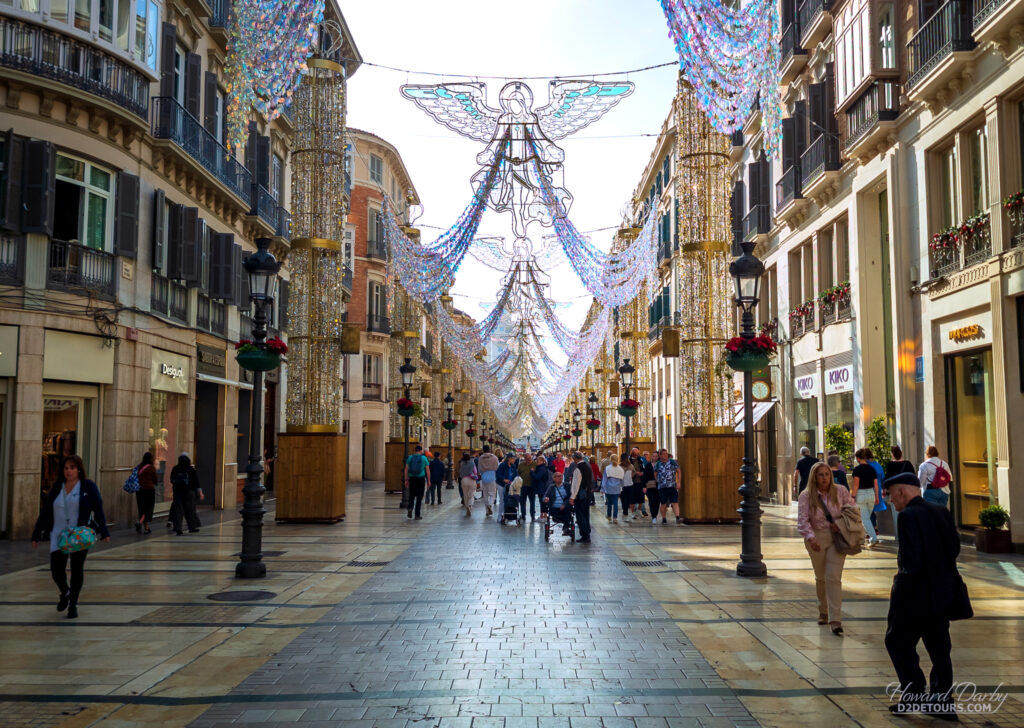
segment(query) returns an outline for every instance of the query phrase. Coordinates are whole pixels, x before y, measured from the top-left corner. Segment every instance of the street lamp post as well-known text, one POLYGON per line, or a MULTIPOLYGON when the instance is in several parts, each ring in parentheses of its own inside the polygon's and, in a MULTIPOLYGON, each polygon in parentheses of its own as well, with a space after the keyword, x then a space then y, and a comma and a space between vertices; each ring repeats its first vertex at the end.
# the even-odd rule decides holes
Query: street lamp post
MULTIPOLYGON (((266 566, 262 559, 262 533, 264 509, 262 499, 265 489, 261 482, 262 468, 262 432, 264 375, 262 371, 255 371, 250 409, 249 446, 246 482, 242 490, 244 498, 241 511, 242 523, 242 544, 239 561, 235 571, 237 578, 259 578, 266 576, 266 566)), ((249 280, 250 299, 254 305, 252 340, 258 346, 265 342, 267 335, 267 309, 274 297, 277 277, 281 264, 269 251, 271 239, 259 237, 256 241, 258 251, 247 258, 243 264, 249 280)))
MULTIPOLYGON (((598 400, 595 393, 591 392, 587 401, 588 413, 589 419, 595 419, 595 407, 598 400)), ((590 429, 590 443, 593 457, 597 458, 597 454, 595 442, 595 436, 596 432, 594 429, 590 429)))
MULTIPOLYGON (((630 397, 630 392, 633 382, 633 375, 636 369, 630 363, 629 358, 623 358, 623 364, 617 369, 620 375, 620 379, 625 392, 624 399, 628 400, 630 397)), ((631 452, 630 443, 630 422, 631 416, 625 416, 625 452, 628 461, 631 452)))
MULTIPOLYGON (((454 489, 453 478, 454 461, 453 450, 453 428, 449 424, 448 429, 449 460, 447 473, 448 479, 448 483, 445 489, 454 489)), ((455 400, 450 391, 444 398, 447 411, 447 419, 449 423, 453 420, 453 405, 455 400)))
MULTIPOLYGON (((578 408, 576 408, 573 413, 574 422, 573 423, 573 432, 580 432, 579 419, 581 414, 578 408)), ((575 450, 578 451, 580 446, 579 444, 580 436, 575 434, 575 450)))
MULTIPOLYGON (((408 481, 405 477, 404 469, 409 455, 409 416, 404 415, 404 451, 402 467, 403 481, 402 499, 400 504, 400 508, 405 509, 409 509, 409 485, 408 481)), ((404 396, 407 400, 410 396, 410 390, 416 370, 415 366, 411 364, 411 358, 405 358, 404 364, 398 368, 401 375, 404 392, 404 396)))
MULTIPOLYGON (((742 468, 743 484, 739 489, 742 499, 740 509, 742 546, 737 571, 738 576, 755 577, 765 576, 767 572, 761 553, 761 509, 758 497, 759 491, 757 479, 758 469, 754 447, 753 420, 752 371, 743 371, 744 455, 742 468)), ((754 242, 742 242, 742 255, 730 264, 730 272, 735 284, 735 304, 742 310, 740 337, 748 339, 755 337, 753 312, 758 302, 758 288, 765 269, 763 263, 753 254, 754 242)))
MULTIPOLYGON (((468 425, 466 429, 472 431, 475 414, 471 408, 466 415, 467 423, 468 425)), ((473 444, 473 435, 468 435, 469 443, 469 447, 471 454, 474 449, 473 444)))

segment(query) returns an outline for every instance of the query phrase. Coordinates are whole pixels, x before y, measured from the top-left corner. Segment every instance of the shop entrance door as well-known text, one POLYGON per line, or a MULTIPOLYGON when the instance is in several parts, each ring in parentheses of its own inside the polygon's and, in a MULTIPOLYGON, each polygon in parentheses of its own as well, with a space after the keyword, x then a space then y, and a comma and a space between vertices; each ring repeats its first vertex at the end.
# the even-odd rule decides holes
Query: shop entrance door
POLYGON ((992 378, 992 353, 990 348, 965 354, 946 357, 946 382, 949 442, 946 452, 941 453, 953 469, 950 503, 959 526, 978 527, 980 509, 996 502, 996 443, 992 378))
POLYGON ((44 392, 43 401, 43 434, 41 450, 40 495, 45 492, 55 483, 63 477, 61 465, 64 458, 69 455, 77 455, 83 458, 87 475, 94 476, 91 460, 91 445, 89 436, 94 399, 44 392))
POLYGON ((203 381, 197 381, 196 388, 195 423, 194 431, 195 453, 195 464, 204 496, 202 503, 211 506, 215 501, 218 464, 217 451, 219 385, 203 381))

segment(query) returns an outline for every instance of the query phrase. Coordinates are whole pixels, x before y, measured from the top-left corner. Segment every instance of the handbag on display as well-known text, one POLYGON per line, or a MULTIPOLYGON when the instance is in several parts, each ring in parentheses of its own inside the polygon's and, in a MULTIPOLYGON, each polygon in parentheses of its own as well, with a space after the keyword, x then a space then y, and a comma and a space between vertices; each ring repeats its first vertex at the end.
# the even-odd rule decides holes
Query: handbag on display
POLYGON ((67 528, 63 529, 58 538, 58 548, 64 553, 69 554, 88 549, 95 545, 98 539, 96 531, 87 526, 80 526, 72 528, 67 528))

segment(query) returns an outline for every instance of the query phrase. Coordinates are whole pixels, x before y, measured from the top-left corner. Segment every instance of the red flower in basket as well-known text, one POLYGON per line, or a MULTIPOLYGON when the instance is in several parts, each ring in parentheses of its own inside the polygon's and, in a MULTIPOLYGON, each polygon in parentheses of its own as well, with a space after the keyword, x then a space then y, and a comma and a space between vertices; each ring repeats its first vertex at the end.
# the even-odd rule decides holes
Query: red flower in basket
POLYGON ((286 354, 288 350, 288 346, 278 337, 273 337, 266 340, 265 346, 268 351, 280 355, 286 354))
POLYGON ((621 401, 620 406, 627 408, 637 409, 640 407, 640 403, 636 400, 628 398, 621 401))
POLYGON ((586 420, 585 424, 589 427, 593 427, 595 428, 601 426, 601 420, 594 418, 586 420))
POLYGON ((729 340, 725 346, 726 352, 733 354, 753 354, 771 357, 777 352, 777 346, 774 340, 770 337, 766 335, 760 335, 749 339, 737 336, 729 340))
POLYGON ((241 349, 246 346, 253 346, 253 341, 250 339, 240 339, 235 345, 235 349, 237 350, 241 349))
POLYGON ((413 409, 414 405, 413 401, 407 398, 403 397, 397 400, 396 405, 398 409, 413 409))

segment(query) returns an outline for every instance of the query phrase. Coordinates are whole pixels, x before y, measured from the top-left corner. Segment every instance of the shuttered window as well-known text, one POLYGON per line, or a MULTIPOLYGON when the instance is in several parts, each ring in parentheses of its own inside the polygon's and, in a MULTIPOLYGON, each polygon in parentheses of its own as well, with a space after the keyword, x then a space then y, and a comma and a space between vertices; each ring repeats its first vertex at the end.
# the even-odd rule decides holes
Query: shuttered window
POLYGON ((120 172, 117 176, 116 211, 115 226, 115 254, 135 260, 138 250, 140 194, 140 181, 137 176, 126 172, 120 172))
MULTIPOLYGON (((53 200, 55 205, 62 213, 54 219, 52 235, 57 239, 75 242, 97 250, 110 251, 113 245, 115 174, 110 170, 60 152, 56 157, 56 164, 53 200)), ((138 178, 134 182, 137 199, 138 178)))
MULTIPOLYGON (((56 152, 54 145, 47 141, 32 140, 27 143, 24 156, 22 227, 22 232, 36 232, 50 235, 54 235, 54 215, 56 178, 55 174, 56 152)), ((77 225, 72 237, 77 237, 77 225)))
POLYGON ((210 266, 208 280, 208 291, 211 298, 231 302, 235 300, 237 279, 235 268, 235 250, 234 235, 230 233, 213 233, 210 237, 210 266))

